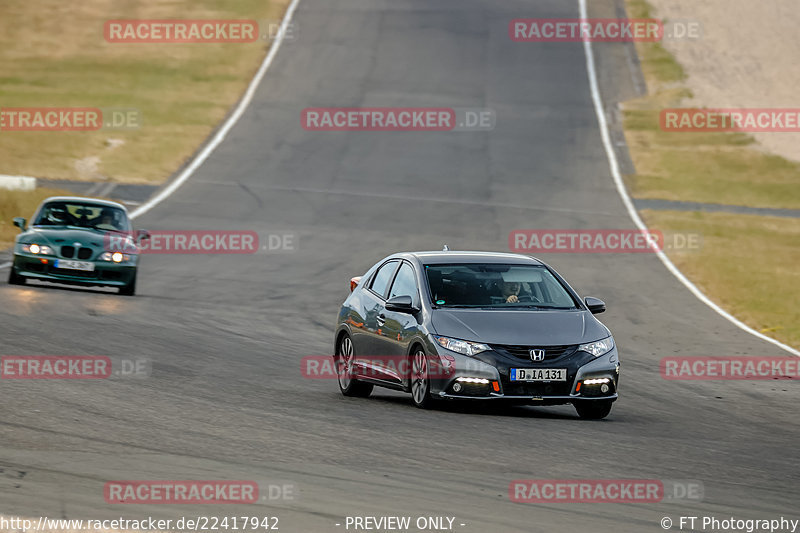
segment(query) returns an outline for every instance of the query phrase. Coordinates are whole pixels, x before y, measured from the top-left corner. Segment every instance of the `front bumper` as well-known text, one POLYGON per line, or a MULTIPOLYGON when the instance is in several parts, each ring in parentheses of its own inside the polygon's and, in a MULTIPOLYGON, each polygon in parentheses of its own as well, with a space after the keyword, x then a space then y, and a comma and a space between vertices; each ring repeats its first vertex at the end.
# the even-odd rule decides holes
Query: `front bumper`
POLYGON ((135 276, 137 267, 136 262, 116 263, 105 261, 91 261, 95 266, 95 271, 83 271, 55 268, 56 257, 21 253, 15 253, 12 267, 18 275, 28 279, 32 279, 87 286, 109 286, 120 287, 129 284, 135 276))
POLYGON ((444 399, 502 400, 526 403, 531 402, 540 405, 572 403, 577 401, 616 400, 620 366, 617 351, 616 347, 598 358, 584 352, 575 351, 543 362, 534 362, 517 357, 505 350, 495 349, 470 357, 437 347, 438 356, 443 362, 448 361, 453 370, 446 376, 440 375, 431 380, 431 391, 434 396, 444 399), (566 381, 521 382, 510 380, 511 368, 535 369, 540 368, 566 368, 566 381), (584 385, 585 380, 608 379, 608 383, 584 385), (477 378, 488 381, 488 384, 464 382, 464 378, 477 378), (608 387, 606 391, 601 390, 604 384, 608 387))

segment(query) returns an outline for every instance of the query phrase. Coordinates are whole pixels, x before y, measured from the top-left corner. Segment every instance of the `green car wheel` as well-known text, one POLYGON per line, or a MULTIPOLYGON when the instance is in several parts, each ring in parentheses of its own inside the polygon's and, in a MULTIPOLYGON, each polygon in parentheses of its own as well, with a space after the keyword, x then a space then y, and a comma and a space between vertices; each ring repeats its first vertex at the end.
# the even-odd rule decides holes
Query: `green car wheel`
POLYGON ((15 269, 12 264, 9 271, 8 283, 14 285, 23 285, 26 283, 26 279, 24 277, 20 276, 16 273, 15 269))
POLYGON ((124 286, 119 288, 119 294, 127 296, 131 296, 135 295, 136 285, 136 273, 134 272, 133 276, 129 283, 124 286))

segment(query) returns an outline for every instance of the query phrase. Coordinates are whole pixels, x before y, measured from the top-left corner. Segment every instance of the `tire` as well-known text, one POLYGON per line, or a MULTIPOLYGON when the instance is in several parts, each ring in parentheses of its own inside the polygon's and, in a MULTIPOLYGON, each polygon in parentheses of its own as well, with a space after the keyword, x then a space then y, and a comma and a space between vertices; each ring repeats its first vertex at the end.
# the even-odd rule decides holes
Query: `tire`
POLYGON ((26 279, 23 277, 18 275, 15 270, 14 266, 12 265, 9 272, 8 283, 14 285, 23 285, 26 283, 26 279))
POLYGON ((336 362, 337 380, 342 394, 347 397, 368 397, 371 393, 373 389, 373 385, 359 381, 352 377, 352 364, 354 356, 354 349, 352 341, 349 336, 345 334, 341 337, 337 349, 336 362))
POLYGON ((410 384, 412 399, 416 407, 423 409, 428 409, 432 408, 435 402, 430 393, 430 378, 428 369, 429 367, 427 357, 423 349, 418 347, 411 353, 411 371, 410 384))
POLYGON ((574 403, 574 406, 580 418, 586 420, 599 420, 605 418, 610 413, 613 402, 609 400, 597 400, 595 401, 579 401, 574 403))
POLYGON ((119 288, 119 294, 127 296, 134 296, 136 289, 136 273, 135 271, 132 278, 129 283, 119 288))

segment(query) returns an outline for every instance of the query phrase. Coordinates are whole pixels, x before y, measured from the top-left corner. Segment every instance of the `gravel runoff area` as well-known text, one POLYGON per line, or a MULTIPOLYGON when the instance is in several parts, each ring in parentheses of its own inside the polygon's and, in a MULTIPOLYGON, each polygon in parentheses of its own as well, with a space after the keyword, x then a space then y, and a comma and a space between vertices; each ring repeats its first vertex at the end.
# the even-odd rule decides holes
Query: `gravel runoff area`
MULTIPOLYGON (((693 92, 694 98, 683 103, 687 107, 732 108, 800 108, 800 101, 797 90, 800 85, 800 41, 797 37, 797 31, 800 26, 800 11, 797 0, 769 0, 762 2, 750 0, 648 0, 654 9, 654 16, 668 20, 694 20, 702 23, 702 38, 695 40, 664 40, 664 47, 673 53, 688 75, 687 85, 693 92)), ((754 136, 762 150, 800 162, 800 133, 755 133, 754 136)))

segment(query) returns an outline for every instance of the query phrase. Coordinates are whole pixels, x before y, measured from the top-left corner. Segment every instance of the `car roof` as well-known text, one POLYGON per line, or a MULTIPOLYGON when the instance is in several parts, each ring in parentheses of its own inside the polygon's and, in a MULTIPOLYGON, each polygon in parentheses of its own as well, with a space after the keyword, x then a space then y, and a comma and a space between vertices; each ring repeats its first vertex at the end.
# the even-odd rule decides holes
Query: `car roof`
POLYGON ((54 196, 46 199, 41 203, 44 204, 53 201, 73 202, 90 203, 105 206, 119 208, 127 212, 127 210, 124 205, 112 201, 94 198, 71 196, 54 196))
POLYGON ((543 263, 537 259, 530 256, 518 254, 495 252, 469 251, 422 251, 418 252, 410 252, 402 254, 396 254, 401 257, 408 256, 416 258, 421 264, 441 264, 464 263, 488 263, 509 264, 532 265, 543 265, 543 263))

